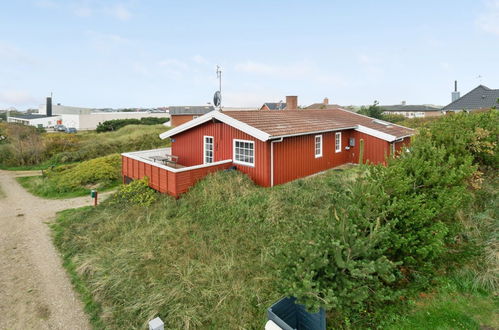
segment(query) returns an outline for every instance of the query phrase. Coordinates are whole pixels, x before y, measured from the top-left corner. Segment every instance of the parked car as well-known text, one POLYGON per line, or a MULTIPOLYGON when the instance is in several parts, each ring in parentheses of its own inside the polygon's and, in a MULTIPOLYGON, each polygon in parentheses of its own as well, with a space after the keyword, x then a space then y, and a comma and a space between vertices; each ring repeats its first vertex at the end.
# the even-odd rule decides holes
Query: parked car
POLYGON ((66 133, 77 133, 77 132, 76 128, 72 127, 67 127, 65 130, 66 133))
POLYGON ((55 125, 54 128, 55 131, 64 132, 66 131, 66 126, 58 124, 59 125, 55 125))

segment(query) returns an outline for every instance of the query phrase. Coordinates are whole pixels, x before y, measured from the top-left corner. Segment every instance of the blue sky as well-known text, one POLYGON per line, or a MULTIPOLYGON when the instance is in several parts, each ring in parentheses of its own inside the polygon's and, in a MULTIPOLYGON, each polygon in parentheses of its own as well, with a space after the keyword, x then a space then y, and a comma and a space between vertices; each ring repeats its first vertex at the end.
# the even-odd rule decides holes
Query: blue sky
POLYGON ((56 102, 69 105, 96 107, 199 105, 209 103, 217 86, 215 70, 217 63, 223 67, 223 100, 225 106, 257 106, 266 101, 279 101, 287 95, 299 95, 299 104, 306 105, 329 97, 331 103, 360 105, 379 100, 381 104, 398 104, 402 99, 412 104, 426 103, 444 105, 449 103, 453 82, 457 78, 461 94, 481 84, 499 89, 499 0, 471 1, 266 1, 254 0, 250 1, 68 0, 1 1, 0 8, 0 108, 14 106, 20 109, 36 106, 52 91, 56 102))

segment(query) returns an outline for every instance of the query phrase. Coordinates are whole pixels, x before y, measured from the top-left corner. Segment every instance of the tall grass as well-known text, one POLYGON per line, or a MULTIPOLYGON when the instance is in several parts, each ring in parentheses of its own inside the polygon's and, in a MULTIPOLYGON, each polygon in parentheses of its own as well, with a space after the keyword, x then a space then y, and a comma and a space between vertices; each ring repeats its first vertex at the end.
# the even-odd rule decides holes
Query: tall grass
POLYGON ((24 177, 17 178, 17 181, 26 189, 35 195, 46 198, 64 198, 80 196, 88 194, 90 189, 107 190, 115 187, 119 184, 121 177, 121 157, 117 154, 110 155, 72 164, 58 166, 44 172, 44 176, 24 177))
POLYGON ((323 175, 270 189, 258 188, 245 176, 237 172, 221 172, 207 177, 179 200, 164 196, 149 208, 133 207, 125 209, 110 206, 111 201, 93 209, 88 208, 62 212, 54 226, 56 244, 64 256, 67 263, 74 266, 74 274, 94 300, 90 305, 94 317, 110 329, 145 327, 146 321, 158 315, 165 321, 167 328, 203 328, 223 329, 262 328, 266 320, 266 309, 279 298, 272 275, 271 242, 287 230, 279 219, 296 211, 312 216, 325 211, 321 200, 351 177, 344 172, 330 171, 323 175))

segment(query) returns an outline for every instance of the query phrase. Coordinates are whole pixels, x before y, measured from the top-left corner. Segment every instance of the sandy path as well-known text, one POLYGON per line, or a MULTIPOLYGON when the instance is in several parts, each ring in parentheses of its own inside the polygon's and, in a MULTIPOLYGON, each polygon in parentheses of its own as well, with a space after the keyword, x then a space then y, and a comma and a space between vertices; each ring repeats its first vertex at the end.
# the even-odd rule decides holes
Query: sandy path
POLYGON ((84 312, 81 302, 74 292, 69 279, 61 264, 61 258, 52 243, 49 229, 46 223, 54 220, 57 211, 93 204, 90 197, 84 197, 62 200, 47 200, 36 197, 27 192, 13 178, 24 174, 16 172, 0 171, 0 186, 6 196, 0 198, 0 329, 90 329, 88 318, 84 312))

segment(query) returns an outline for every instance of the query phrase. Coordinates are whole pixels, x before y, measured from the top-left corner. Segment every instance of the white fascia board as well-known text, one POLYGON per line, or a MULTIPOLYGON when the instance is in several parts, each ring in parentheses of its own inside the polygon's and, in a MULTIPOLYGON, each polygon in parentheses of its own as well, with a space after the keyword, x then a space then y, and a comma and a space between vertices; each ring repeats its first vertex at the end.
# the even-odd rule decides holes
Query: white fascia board
POLYGON ((266 141, 270 138, 269 134, 224 114, 220 111, 214 110, 200 117, 194 119, 170 130, 161 134, 159 138, 164 139, 175 135, 202 124, 214 118, 249 135, 250 135, 262 141, 266 141))
POLYGON ((381 139, 390 142, 392 142, 397 139, 397 137, 390 134, 385 133, 368 127, 360 125, 359 124, 355 130, 381 139))
POLYGON ((214 116, 214 118, 219 120, 239 130, 260 140, 265 141, 269 140, 270 136, 269 134, 249 125, 235 119, 227 115, 222 112, 217 111, 214 116))
POLYGON ((210 120, 214 117, 214 112, 216 112, 216 110, 214 110, 199 117, 191 120, 183 124, 165 132, 160 134, 159 136, 161 139, 165 139, 174 135, 178 134, 191 128, 197 126, 206 122, 210 120))

